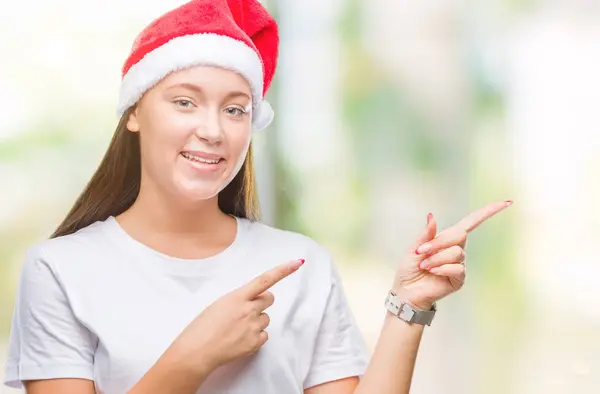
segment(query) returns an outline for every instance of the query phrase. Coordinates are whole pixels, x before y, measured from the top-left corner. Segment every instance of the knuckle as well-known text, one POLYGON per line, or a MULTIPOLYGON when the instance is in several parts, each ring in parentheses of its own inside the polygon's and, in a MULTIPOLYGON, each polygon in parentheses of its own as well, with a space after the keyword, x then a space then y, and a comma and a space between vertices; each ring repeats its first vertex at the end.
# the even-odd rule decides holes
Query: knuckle
POLYGON ((274 303, 275 298, 273 293, 271 292, 266 292, 265 294, 265 298, 267 302, 267 303, 272 304, 274 303))
POLYGON ((456 245, 454 245, 439 253, 439 258, 444 260, 445 261, 452 259, 453 260, 457 259, 459 255, 460 251, 459 252, 460 247, 456 245))
POLYGON ((457 279, 460 279, 461 287, 463 283, 464 285, 464 283, 466 276, 466 268, 465 270, 464 266, 461 266, 457 275, 457 279))
POLYGON ((270 278, 266 275, 262 275, 259 279, 259 284, 262 288, 266 288, 270 287, 270 278))
POLYGON ((263 346, 267 339, 267 333, 263 331, 257 335, 255 334, 253 342, 253 351, 257 351, 259 349, 263 346))
POLYGON ((255 313, 253 305, 250 303, 245 303, 241 309, 243 314, 246 316, 249 316, 254 314, 255 313))
POLYGON ((459 261, 463 261, 461 260, 464 259, 465 255, 464 249, 459 246, 456 246, 454 252, 455 252, 455 256, 459 261))

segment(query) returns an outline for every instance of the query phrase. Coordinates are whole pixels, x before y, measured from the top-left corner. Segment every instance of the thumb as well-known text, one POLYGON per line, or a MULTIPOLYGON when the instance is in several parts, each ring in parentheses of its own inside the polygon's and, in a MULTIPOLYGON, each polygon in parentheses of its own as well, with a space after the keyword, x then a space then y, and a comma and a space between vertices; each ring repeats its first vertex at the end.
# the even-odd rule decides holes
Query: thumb
POLYGON ((417 238, 411 248, 410 252, 416 257, 420 259, 422 255, 426 253, 426 251, 419 251, 418 248, 425 243, 435 238, 437 231, 437 222, 430 212, 427 217, 427 224, 425 228, 422 232, 417 238))

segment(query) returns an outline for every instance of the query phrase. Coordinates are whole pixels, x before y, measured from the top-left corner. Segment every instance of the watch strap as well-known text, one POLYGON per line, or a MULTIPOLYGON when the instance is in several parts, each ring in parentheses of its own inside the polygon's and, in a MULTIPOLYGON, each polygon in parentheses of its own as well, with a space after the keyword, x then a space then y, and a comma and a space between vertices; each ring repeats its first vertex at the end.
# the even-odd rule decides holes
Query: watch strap
POLYGON ((430 326, 437 309, 435 302, 430 310, 424 310, 416 308, 403 301, 391 290, 386 298, 385 305, 388 311, 399 318, 407 322, 430 326))

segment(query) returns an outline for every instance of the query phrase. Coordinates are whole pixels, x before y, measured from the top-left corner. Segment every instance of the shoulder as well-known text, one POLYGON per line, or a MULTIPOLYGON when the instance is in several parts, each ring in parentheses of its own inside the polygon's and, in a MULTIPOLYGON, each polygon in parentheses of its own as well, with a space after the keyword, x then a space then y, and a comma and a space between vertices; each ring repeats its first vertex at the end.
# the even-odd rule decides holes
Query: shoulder
POLYGON ((73 234, 44 240, 33 245, 26 250, 21 264, 17 299, 21 300, 19 306, 25 310, 35 309, 40 313, 51 311, 57 312, 71 302, 74 289, 76 294, 87 288, 98 275, 101 265, 94 262, 94 256, 101 255, 102 245, 102 235, 98 224, 93 224, 73 234))
POLYGON ((74 265, 82 267, 89 266, 81 262, 92 261, 88 256, 93 256, 106 249, 106 245, 108 241, 106 229, 109 225, 109 221, 103 221, 94 223, 71 234, 41 241, 31 246, 26 250, 23 268, 25 272, 31 271, 36 266, 42 265, 54 272, 62 266, 69 265, 74 265))

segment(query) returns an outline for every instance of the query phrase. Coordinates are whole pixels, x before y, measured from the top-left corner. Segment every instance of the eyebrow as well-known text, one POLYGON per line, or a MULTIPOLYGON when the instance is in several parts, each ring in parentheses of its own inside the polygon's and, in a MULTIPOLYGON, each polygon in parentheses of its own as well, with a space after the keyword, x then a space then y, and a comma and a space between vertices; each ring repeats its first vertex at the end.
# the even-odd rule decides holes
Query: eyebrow
MULTIPOLYGON (((201 87, 191 83, 179 83, 171 86, 166 89, 169 90, 179 87, 180 88, 184 88, 195 92, 203 95, 203 91, 201 87)), ((232 91, 227 94, 225 98, 228 99, 236 97, 244 97, 250 100, 251 100, 251 98, 247 93, 240 91, 232 91)))

